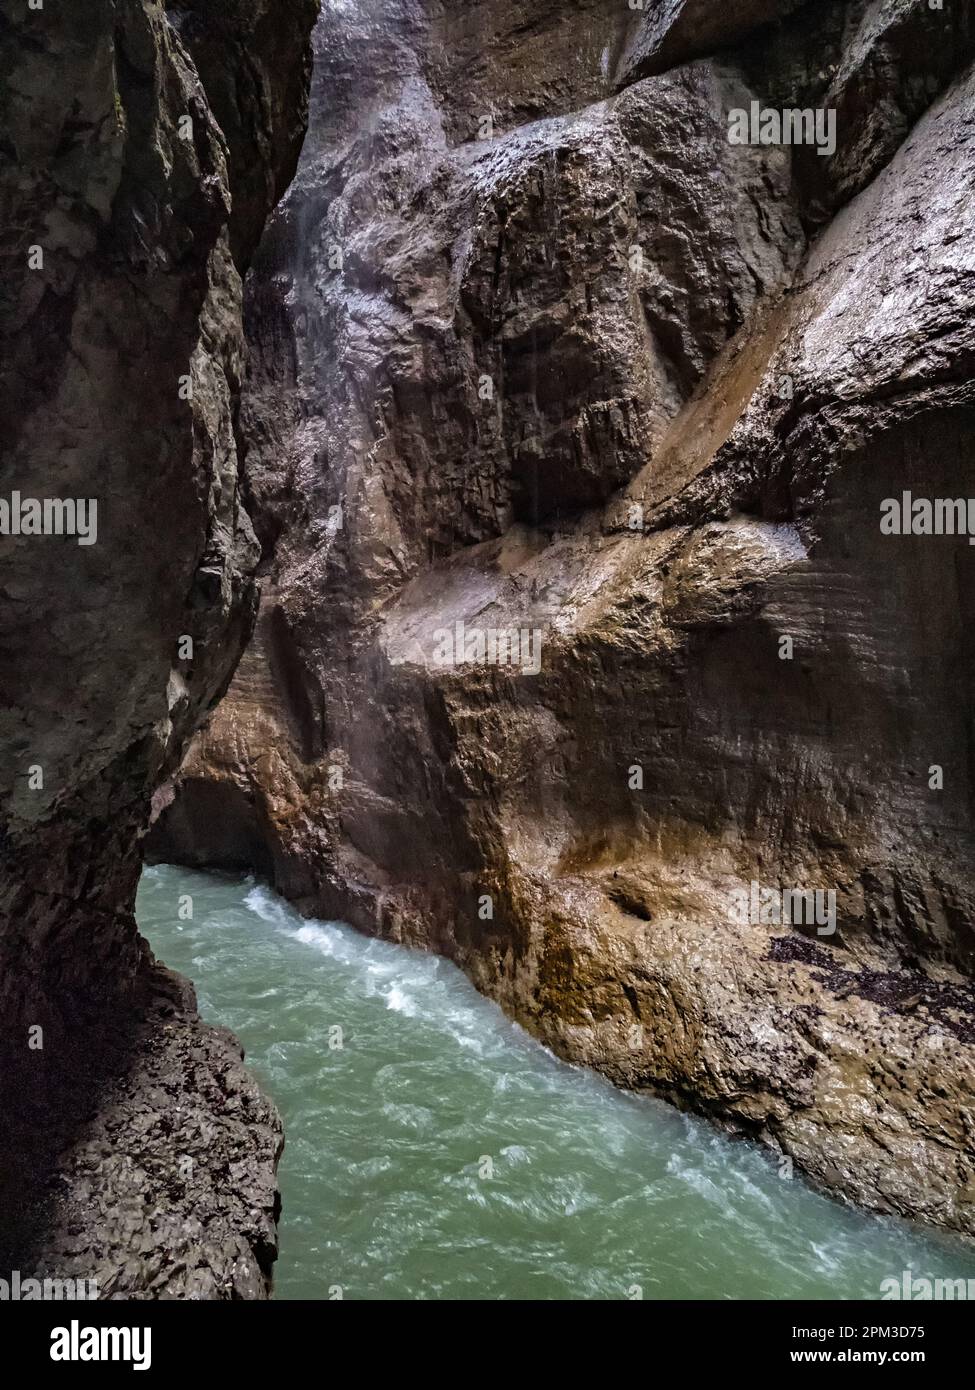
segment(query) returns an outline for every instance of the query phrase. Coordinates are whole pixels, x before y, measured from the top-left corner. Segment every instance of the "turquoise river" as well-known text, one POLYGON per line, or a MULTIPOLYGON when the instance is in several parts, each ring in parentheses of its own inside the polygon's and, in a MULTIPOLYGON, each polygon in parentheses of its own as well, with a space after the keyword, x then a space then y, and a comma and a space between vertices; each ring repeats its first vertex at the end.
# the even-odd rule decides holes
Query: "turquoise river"
POLYGON ((159 865, 145 870, 138 899, 138 922, 159 958, 194 981, 204 1017, 231 1027, 246 1047, 248 1061, 284 1116, 287 1142, 279 1173, 284 1203, 275 1296, 280 1299, 699 1299, 880 1298, 882 1280, 911 1269, 915 1277, 975 1278, 975 1249, 850 1209, 781 1174, 778 1160, 658 1101, 622 1093, 597 1076, 559 1061, 475 991, 460 971, 442 959, 365 938, 343 924, 304 920, 270 890, 249 878, 204 874, 159 865), (180 918, 181 894, 192 897, 192 919, 180 918))

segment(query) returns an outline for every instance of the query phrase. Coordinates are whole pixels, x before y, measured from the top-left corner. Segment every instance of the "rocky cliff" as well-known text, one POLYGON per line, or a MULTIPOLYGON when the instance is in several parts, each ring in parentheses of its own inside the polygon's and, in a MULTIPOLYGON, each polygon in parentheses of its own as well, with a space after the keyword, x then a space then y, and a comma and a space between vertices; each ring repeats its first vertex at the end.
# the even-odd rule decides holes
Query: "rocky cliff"
POLYGON ((235 1039, 200 1023, 190 987, 156 965, 137 932, 132 911, 151 796, 229 681, 254 619, 258 547, 241 501, 237 415, 245 355, 241 280, 270 210, 293 174, 306 121, 313 0, 88 0, 84 6, 3 2, 0 12, 0 177, 2 494, 11 516, 17 499, 84 503, 87 534, 64 533, 75 513, 60 513, 60 534, 5 524, 0 539, 0 1007, 3 1018, 2 1262, 5 1267, 97 1280, 103 1295, 249 1297, 266 1294, 275 1250, 277 1115, 243 1069, 235 1039))
POLYGON ((254 267, 245 311, 256 351, 242 399, 247 498, 264 551, 265 594, 255 634, 227 695, 158 802, 151 853, 191 863, 257 867, 306 911, 446 953, 554 1050, 765 1141, 818 1182, 871 1207, 975 1233, 975 1150, 970 1102, 975 1074, 972 665, 966 630, 975 613, 975 556, 964 535, 882 530, 886 501, 975 495, 975 174, 975 20, 962 0, 719 4, 706 0, 580 0, 577 5, 351 0, 318 28, 310 131, 296 182, 272 219, 254 267), (806 144, 731 134, 754 111, 809 110, 806 144))

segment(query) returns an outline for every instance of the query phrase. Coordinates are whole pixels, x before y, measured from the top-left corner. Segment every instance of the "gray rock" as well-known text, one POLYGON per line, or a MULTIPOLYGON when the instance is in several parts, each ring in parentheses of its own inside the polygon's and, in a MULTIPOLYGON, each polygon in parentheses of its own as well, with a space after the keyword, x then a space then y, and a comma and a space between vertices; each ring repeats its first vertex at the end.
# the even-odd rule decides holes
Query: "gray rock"
POLYGON ((757 28, 772 24, 785 25, 791 14, 808 0, 731 0, 727 3, 716 3, 712 0, 641 0, 634 8, 642 14, 642 21, 633 37, 621 66, 620 77, 624 84, 663 72, 689 60, 711 54, 739 42, 757 28))
POLYGON ((191 996, 176 992, 137 934, 132 911, 151 794, 229 680, 254 618, 258 548, 241 500, 235 415, 244 361, 240 276, 264 218, 298 157, 314 0, 245 6, 249 20, 233 38, 231 11, 182 3, 171 13, 142 0, 95 1, 3 16, 3 186, 0 408, 5 496, 95 498, 98 537, 85 547, 62 535, 0 538, 0 663, 5 674, 0 729, 0 1010, 3 1014, 3 1193, 6 1220, 36 1208, 36 1227, 6 1232, 17 1262, 63 1250, 70 1229, 73 1264, 92 1267, 118 1292, 143 1290, 154 1259, 168 1288, 187 1238, 180 1225, 193 1209, 201 1223, 192 1263, 199 1286, 243 1296, 266 1291, 273 1250, 273 1164, 280 1126, 223 1042, 199 1022, 191 996), (221 1120, 223 1138, 213 1162, 233 1153, 249 1172, 247 1191, 222 1188, 221 1209, 208 1215, 202 1192, 218 1188, 216 1170, 183 1202, 152 1132, 177 1095, 203 1115, 223 1100, 221 1078, 259 1115, 259 1124, 221 1120), (27 1046, 32 1027, 43 1027, 43 1051, 27 1046), (199 1066, 188 1071, 189 1042, 200 1049, 199 1066), (167 1211, 165 1237, 153 1225, 167 1211), (159 997, 171 997, 164 1024, 159 997))

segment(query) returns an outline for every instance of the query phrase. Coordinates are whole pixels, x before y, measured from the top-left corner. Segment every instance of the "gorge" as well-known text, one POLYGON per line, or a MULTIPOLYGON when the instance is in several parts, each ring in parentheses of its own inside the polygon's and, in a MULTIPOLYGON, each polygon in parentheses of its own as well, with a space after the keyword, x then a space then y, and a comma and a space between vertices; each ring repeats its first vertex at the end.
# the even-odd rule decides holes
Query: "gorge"
POLYGON ((640 1096, 678 1148, 677 1130, 756 1141, 813 1186, 964 1253, 975 1230, 975 940, 972 553, 965 534, 883 529, 884 500, 975 497, 975 17, 964 0, 573 0, 171 0, 90 0, 83 15, 2 3, 3 120, 3 494, 97 500, 97 543, 23 534, 0 537, 0 971, 3 1267, 98 1279, 103 1296, 260 1298, 268 1295, 277 1245, 280 1116, 248 1070, 216 1001, 201 1021, 171 922, 139 934, 133 913, 140 875, 254 874, 309 918, 445 958, 550 1052, 640 1096), (729 116, 754 109, 819 113, 804 144, 732 139, 729 116), (775 918, 735 909, 754 883, 785 905, 775 918))
POLYGON ((890 2, 801 5, 771 28, 751 6, 493 3, 470 10, 419 4, 351 5, 321 19, 308 135, 295 181, 271 222, 250 281, 247 315, 255 354, 244 396, 249 506, 264 552, 258 626, 227 694, 157 803, 150 856, 192 865, 257 870, 304 912, 444 954, 555 1052, 763 1140, 818 1182, 871 1208, 973 1231, 971 662, 966 639, 975 593, 965 537, 889 537, 880 527, 882 500, 902 493, 951 498, 971 493, 973 33, 968 9, 890 2), (731 143, 726 114, 751 105, 834 110, 838 151, 731 143), (443 633, 542 632, 540 674, 499 662, 443 660, 443 633), (804 890, 834 904, 828 928, 734 911, 752 881, 783 897, 804 890))

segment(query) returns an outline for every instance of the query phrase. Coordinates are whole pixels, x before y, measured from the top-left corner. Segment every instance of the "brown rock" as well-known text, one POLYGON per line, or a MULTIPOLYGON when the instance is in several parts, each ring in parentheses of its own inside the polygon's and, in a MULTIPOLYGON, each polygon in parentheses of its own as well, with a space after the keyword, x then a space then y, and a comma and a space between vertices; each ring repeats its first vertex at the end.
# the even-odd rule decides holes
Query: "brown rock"
MULTIPOLYGON (((350 19, 318 63, 312 132, 296 183, 265 238, 248 295, 259 355, 245 394, 249 485, 269 576, 260 624, 239 677, 192 749, 152 836, 152 854, 197 862, 261 862, 302 909, 449 954, 484 989, 560 1053, 776 1144, 818 1181, 872 1207, 974 1232, 969 1100, 975 1073, 971 970, 975 962, 969 632, 975 589, 966 537, 883 535, 880 505, 889 496, 973 496, 972 116, 975 76, 969 69, 925 112, 859 126, 824 193, 782 151, 728 145, 725 110, 774 93, 805 100, 834 81, 854 112, 886 46, 907 72, 913 60, 890 8, 830 5, 824 17, 801 8, 783 34, 722 32, 741 46, 594 101, 587 78, 569 91, 539 57, 538 90, 554 97, 541 122, 456 144, 470 110, 422 25, 390 36, 350 19), (835 894, 833 921, 741 920, 734 895, 752 885, 835 894), (541 633, 541 661, 520 667, 442 658, 460 623, 467 634, 541 633), (807 251, 798 226, 849 199, 807 251), (355 92, 350 52, 374 78, 355 92), (219 836, 206 823, 216 804, 228 810, 219 836)), ((477 79, 505 91, 499 63, 487 52, 477 79)))

